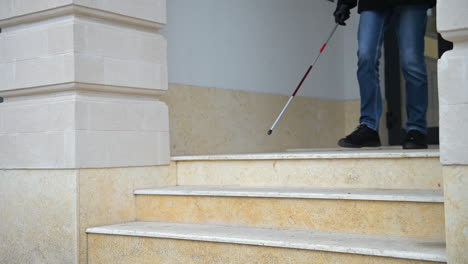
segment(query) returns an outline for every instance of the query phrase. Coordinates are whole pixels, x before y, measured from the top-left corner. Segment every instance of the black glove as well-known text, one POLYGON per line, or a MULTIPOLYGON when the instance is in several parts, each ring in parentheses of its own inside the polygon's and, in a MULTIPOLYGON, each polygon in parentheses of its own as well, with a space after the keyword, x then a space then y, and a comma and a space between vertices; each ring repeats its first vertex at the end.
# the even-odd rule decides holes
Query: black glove
POLYGON ((345 21, 350 18, 350 8, 348 5, 344 4, 339 4, 333 14, 335 18, 335 22, 340 25, 344 26, 346 25, 345 21))

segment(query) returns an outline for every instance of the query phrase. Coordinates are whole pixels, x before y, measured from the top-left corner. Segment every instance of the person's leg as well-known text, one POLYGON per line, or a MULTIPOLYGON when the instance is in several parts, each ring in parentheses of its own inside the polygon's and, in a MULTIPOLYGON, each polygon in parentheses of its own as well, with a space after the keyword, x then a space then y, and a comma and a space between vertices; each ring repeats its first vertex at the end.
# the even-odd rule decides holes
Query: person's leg
POLYGON ((361 111, 360 124, 356 130, 346 137, 339 140, 338 145, 342 147, 360 148, 361 147, 377 147, 381 145, 380 139, 378 134, 379 122, 382 111, 382 106, 379 76, 379 60, 381 56, 381 49, 388 22, 391 16, 391 9, 384 11, 365 11, 361 13, 358 35, 358 43, 359 47, 358 54, 358 70, 357 74, 360 87, 361 103, 361 111))
POLYGON ((391 9, 384 11, 365 11, 361 13, 358 34, 358 70, 357 75, 360 87, 361 105, 361 111, 360 124, 363 124, 377 132, 379 128, 379 122, 382 111, 382 101, 380 88, 379 71, 379 62, 381 55, 381 48, 383 43, 384 37, 391 15, 391 9))
POLYGON ((362 11, 359 23, 358 40, 359 47, 358 54, 358 70, 357 74, 361 96, 361 115, 359 127, 352 133, 346 137, 339 140, 338 145, 342 147, 352 148, 369 147, 377 147, 381 145, 378 131, 380 116, 382 113, 382 99, 380 91, 379 70, 379 61, 381 54, 382 45, 386 29, 391 16, 391 9, 384 11, 362 11))
POLYGON ((400 58, 403 72, 406 82, 406 102, 407 118, 406 131, 415 130, 427 135, 427 124, 426 115, 428 104, 428 88, 426 67, 424 55, 424 39, 427 21, 427 6, 403 6, 396 9, 397 21, 397 32, 399 40, 400 58))

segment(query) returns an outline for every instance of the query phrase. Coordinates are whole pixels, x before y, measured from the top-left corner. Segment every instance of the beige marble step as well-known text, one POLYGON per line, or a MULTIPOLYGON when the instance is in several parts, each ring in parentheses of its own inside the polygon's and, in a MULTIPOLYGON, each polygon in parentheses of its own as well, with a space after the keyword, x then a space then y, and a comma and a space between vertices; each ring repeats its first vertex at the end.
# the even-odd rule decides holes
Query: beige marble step
MULTIPOLYGON (((351 148, 344 148, 340 147, 332 148, 297 148, 287 149, 286 152, 306 152, 310 153, 317 152, 322 152, 326 151, 331 152, 353 152, 372 151, 376 152, 387 151, 397 151, 402 152, 403 150, 401 145, 396 145, 398 146, 392 146, 370 147, 365 147, 358 150, 351 148)), ((439 151, 439 145, 428 145, 428 148, 433 151, 439 151)), ((426 150, 405 150, 403 151, 416 152, 426 152, 426 150)))
POLYGON ((137 220, 144 221, 180 222, 238 225, 257 227, 271 227, 339 232, 391 235, 420 238, 427 238, 445 240, 443 194, 440 190, 382 190, 303 188, 282 188, 190 186, 173 187, 142 190, 136 190, 137 220))
POLYGON ((282 263, 300 263, 371 264, 438 263, 446 261, 445 244, 437 240, 417 239, 411 239, 396 237, 363 235, 297 230, 254 228, 235 226, 196 224, 184 224, 153 222, 135 222, 124 224, 92 228, 88 229, 88 264, 107 263, 119 264, 128 263, 148 264, 153 263, 202 263, 206 264, 217 263, 267 263, 271 264, 282 263))
POLYGON ((219 155, 191 156, 181 156, 171 158, 176 164, 176 172, 179 185, 197 185, 267 187, 314 187, 403 189, 442 189, 442 167, 439 160, 439 151, 435 149, 413 151, 397 149, 367 150, 328 150, 310 152, 219 155))

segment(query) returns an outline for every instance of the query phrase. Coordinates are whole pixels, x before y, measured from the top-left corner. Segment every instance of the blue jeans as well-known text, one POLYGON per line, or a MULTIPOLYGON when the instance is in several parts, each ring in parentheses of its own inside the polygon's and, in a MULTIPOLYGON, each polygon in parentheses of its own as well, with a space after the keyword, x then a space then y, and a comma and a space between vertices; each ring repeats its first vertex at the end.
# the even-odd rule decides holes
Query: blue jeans
POLYGON ((427 21, 427 6, 401 6, 393 9, 374 11, 365 11, 361 13, 358 36, 359 49, 358 54, 358 79, 360 87, 361 103, 361 113, 360 124, 365 124, 370 128, 378 131, 380 118, 382 113, 382 101, 379 78, 379 63, 385 31, 393 16, 396 20, 396 28, 399 44, 401 66, 406 83, 406 101, 407 117, 406 130, 417 130, 427 135, 427 124, 426 115, 428 104, 428 96, 427 75, 424 54, 424 39, 427 21))

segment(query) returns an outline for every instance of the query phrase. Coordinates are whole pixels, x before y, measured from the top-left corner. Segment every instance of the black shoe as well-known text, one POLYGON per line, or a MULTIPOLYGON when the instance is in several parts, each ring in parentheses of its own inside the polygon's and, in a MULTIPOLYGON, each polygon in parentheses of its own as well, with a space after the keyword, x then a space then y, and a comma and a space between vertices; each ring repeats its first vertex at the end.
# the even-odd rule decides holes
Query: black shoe
POLYGON ((374 147, 380 147, 381 145, 380 139, 377 131, 370 129, 367 125, 361 124, 363 125, 358 126, 356 130, 345 138, 339 140, 338 145, 342 147, 351 148, 374 147))
POLYGON ((427 149, 428 147, 426 137, 426 135, 416 130, 411 130, 409 131, 408 131, 404 140, 402 144, 404 150, 405 149, 427 149))

